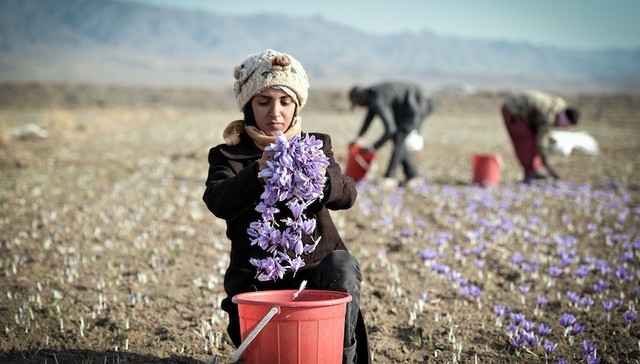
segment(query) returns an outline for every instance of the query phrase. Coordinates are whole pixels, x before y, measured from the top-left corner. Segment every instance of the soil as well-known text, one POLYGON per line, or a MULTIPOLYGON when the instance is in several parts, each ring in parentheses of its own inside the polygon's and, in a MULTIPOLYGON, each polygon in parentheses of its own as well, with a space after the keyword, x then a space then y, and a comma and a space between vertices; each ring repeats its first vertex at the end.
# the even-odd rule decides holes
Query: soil
MULTIPOLYGON (((414 186, 386 189, 379 183, 389 157, 389 145, 379 151, 368 179, 359 184, 359 199, 353 209, 332 213, 344 239, 361 264, 363 276, 362 308, 369 331, 373 363, 478 363, 565 362, 640 363, 639 283, 640 277, 640 95, 566 95, 584 113, 579 129, 589 132, 599 142, 600 152, 594 156, 575 149, 569 157, 553 155, 551 160, 562 176, 562 181, 543 180, 525 186, 499 113, 500 93, 472 95, 438 95, 438 110, 424 125, 425 148, 414 154, 424 180, 414 186), (471 157, 477 153, 498 153, 503 161, 499 185, 491 189, 472 184, 471 157), (517 350, 508 333, 519 313, 530 324, 549 326, 552 333, 517 350), (572 314, 579 325, 565 335, 561 315, 572 314), (585 342, 597 346, 594 359, 585 355, 585 342), (545 356, 544 339, 558 346, 545 356), (502 307, 512 312, 500 320, 495 311, 502 307)), ((225 332, 227 318, 218 305, 224 294, 221 280, 228 261, 224 222, 211 215, 202 202, 209 147, 222 142, 221 131, 228 122, 240 116, 230 108, 209 108, 180 102, 127 104, 116 87, 100 94, 101 103, 89 102, 93 88, 66 88, 77 95, 73 104, 62 102, 44 102, 23 89, 12 90, 12 102, 2 101, 0 159, 0 363, 227 363, 235 350, 225 332), (34 124, 48 133, 45 137, 21 128, 34 124)), ((338 92, 311 95, 319 100, 303 113, 305 131, 330 132, 337 160, 344 166, 347 148, 364 118, 363 110, 349 112, 338 92)))

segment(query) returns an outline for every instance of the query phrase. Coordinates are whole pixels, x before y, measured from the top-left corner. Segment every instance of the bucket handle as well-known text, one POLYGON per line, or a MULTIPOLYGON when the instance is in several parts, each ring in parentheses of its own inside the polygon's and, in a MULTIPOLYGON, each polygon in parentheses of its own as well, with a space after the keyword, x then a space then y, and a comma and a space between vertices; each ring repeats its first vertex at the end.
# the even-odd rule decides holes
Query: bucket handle
POLYGON ((369 166, 369 164, 360 154, 356 154, 354 157, 355 160, 360 167, 365 170, 368 170, 369 166))
POLYGON ((234 363, 239 360, 243 353, 254 339, 273 317, 280 312, 280 308, 274 305, 266 314, 256 326, 249 334, 237 349, 231 358, 231 362, 234 363))

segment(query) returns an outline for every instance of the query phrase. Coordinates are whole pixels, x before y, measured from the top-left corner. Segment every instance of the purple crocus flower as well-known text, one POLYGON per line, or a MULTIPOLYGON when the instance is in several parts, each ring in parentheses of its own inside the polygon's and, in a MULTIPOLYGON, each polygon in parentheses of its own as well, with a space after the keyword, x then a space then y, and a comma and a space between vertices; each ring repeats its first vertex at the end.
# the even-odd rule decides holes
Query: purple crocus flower
POLYGON ((521 324, 525 319, 525 315, 521 313, 511 313, 510 316, 512 322, 516 325, 521 325, 521 324))
POLYGON ((547 336, 551 334, 552 332, 552 328, 548 326, 543 323, 539 323, 538 328, 538 334, 541 336, 547 336))
POLYGON ((609 300, 610 301, 602 301, 602 304, 603 308, 606 312, 610 312, 614 307, 614 305, 613 301, 609 300))
POLYGON ((474 285, 470 285, 469 290, 470 295, 474 298, 479 298, 482 293, 482 290, 478 287, 474 285))
POLYGON ((549 269, 549 273, 550 277, 555 278, 559 277, 562 273, 562 269, 556 266, 550 266, 549 269))
POLYGON ((511 337, 509 341, 516 350, 520 350, 524 348, 527 344, 527 340, 522 336, 521 335, 518 335, 511 337))
POLYGON ((636 312, 632 311, 628 311, 623 314, 623 315, 625 322, 629 325, 634 322, 635 322, 636 318, 636 312))
POLYGON ((594 343, 585 340, 583 341, 582 354, 584 355, 585 359, 588 364, 597 364, 600 362, 600 358, 596 356, 597 347, 598 346, 594 343))
POLYGON ((539 342, 539 338, 535 335, 535 333, 527 331, 523 331, 525 332, 521 332, 521 335, 525 340, 531 347, 535 347, 537 346, 539 342))
POLYGON ((264 149, 273 152, 273 156, 267 163, 267 167, 259 172, 258 176, 267 180, 260 201, 255 210, 260 213, 262 219, 251 223, 247 231, 251 239, 251 245, 257 245, 270 255, 263 259, 251 259, 250 263, 257 268, 257 277, 260 281, 281 279, 288 269, 294 273, 305 264, 300 255, 312 253, 320 239, 313 240, 313 244, 303 244, 302 240, 303 236, 312 236, 316 226, 315 219, 305 217, 304 210, 314 201, 323 197, 326 178, 324 173, 330 162, 322 150, 323 142, 313 136, 296 135, 289 140, 281 132, 276 135, 276 142, 264 149), (279 223, 275 218, 282 210, 281 205, 275 205, 287 201, 283 204, 289 209, 290 216, 284 217, 279 223))
POLYGON ((433 248, 428 248, 420 253, 420 258, 423 260, 431 260, 435 259, 436 255, 436 250, 433 248))
POLYGON ((580 298, 580 296, 576 293, 572 291, 568 291, 566 294, 566 295, 570 302, 572 306, 578 305, 577 304, 580 298))
POLYGON ((574 275, 575 277, 583 279, 589 274, 590 270, 589 266, 585 264, 581 264, 574 272, 574 275))
POLYGON ((579 305, 587 309, 588 309, 594 304, 594 300, 592 298, 588 297, 584 296, 586 297, 581 297, 579 301, 579 305))
POLYGON ((579 323, 580 322, 576 322, 572 325, 572 329, 573 333, 577 335, 585 330, 585 326, 579 323))
POLYGON ((608 281, 601 279, 593 285, 593 288, 594 292, 598 293, 610 287, 610 283, 608 281))
POLYGON ((545 339, 544 342, 544 349, 546 354, 550 354, 551 353, 556 349, 557 345, 558 344, 551 341, 545 339))
POLYGON ((538 306, 542 306, 546 305, 549 301, 545 296, 539 295, 537 297, 537 302, 538 306))
POLYGON ((562 326, 566 328, 571 326, 572 325, 576 322, 576 320, 575 316, 569 313, 563 313, 560 318, 559 321, 559 322, 562 326))
POLYGON ((526 320, 523 320, 522 325, 521 325, 524 330, 528 332, 532 332, 535 328, 535 322, 526 320))

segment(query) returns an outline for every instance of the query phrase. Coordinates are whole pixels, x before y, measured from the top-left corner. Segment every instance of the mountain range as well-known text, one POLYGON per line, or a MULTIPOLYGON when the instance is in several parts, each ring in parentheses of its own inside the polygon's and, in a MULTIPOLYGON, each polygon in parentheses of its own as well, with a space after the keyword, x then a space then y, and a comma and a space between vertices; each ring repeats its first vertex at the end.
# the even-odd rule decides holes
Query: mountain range
POLYGON ((61 82, 156 86, 232 87, 232 69, 248 55, 269 48, 293 54, 304 65, 313 86, 328 87, 371 83, 384 80, 411 80, 431 89, 469 85, 485 89, 537 88, 562 91, 640 91, 640 49, 581 50, 498 40, 478 40, 447 36, 428 31, 387 35, 370 34, 316 16, 304 17, 283 16, 273 13, 238 16, 222 15, 211 12, 183 10, 115 0, 1 0, 0 5, 0 81, 21 82, 61 82))

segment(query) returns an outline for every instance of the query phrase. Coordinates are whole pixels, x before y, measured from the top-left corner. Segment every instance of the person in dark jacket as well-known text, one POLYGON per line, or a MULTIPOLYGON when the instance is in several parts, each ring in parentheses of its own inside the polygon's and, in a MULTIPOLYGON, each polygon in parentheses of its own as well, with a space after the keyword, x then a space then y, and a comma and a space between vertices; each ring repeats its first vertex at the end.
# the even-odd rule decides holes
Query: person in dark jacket
MULTIPOLYGON (((252 245, 248 230, 251 224, 262 217, 256 210, 265 187, 266 180, 259 175, 274 153, 264 148, 274 142, 277 133, 282 133, 289 139, 301 133, 302 123, 299 113, 307 101, 309 84, 305 71, 300 63, 290 55, 273 50, 266 50, 250 56, 234 69, 234 92, 238 107, 244 114, 244 120, 233 121, 224 131, 224 143, 211 148, 208 156, 209 168, 203 200, 214 215, 226 221, 227 229, 226 234, 231 243, 230 262, 224 277, 224 286, 227 297, 222 301, 221 308, 229 314, 228 334, 236 347, 241 344, 238 308, 232 301, 234 295, 245 292, 280 289, 298 289, 303 281, 307 281, 307 288, 348 292, 353 300, 347 304, 343 357, 344 363, 369 363, 370 359, 366 329, 360 307, 361 273, 359 264, 349 252, 328 211, 350 209, 356 200, 357 192, 354 180, 343 173, 334 159, 330 135, 316 133, 309 133, 323 142, 322 150, 328 159, 323 197, 307 207, 304 212, 308 217, 317 219, 313 236, 303 236, 305 245, 321 237, 314 252, 302 256, 305 264, 294 275, 288 270, 280 280, 258 280, 257 268, 250 263, 250 259, 263 259, 271 255, 257 245, 252 245)), ((280 221, 285 211, 275 216, 280 221)))
POLYGON ((356 139, 353 143, 361 144, 364 136, 368 130, 373 119, 378 115, 384 126, 384 134, 367 149, 374 151, 380 149, 388 140, 393 140, 393 150, 385 175, 385 184, 397 184, 396 174, 398 166, 402 164, 407 183, 418 176, 418 171, 405 144, 405 140, 410 133, 415 130, 420 131, 424 120, 434 111, 434 101, 426 95, 418 85, 401 82, 386 82, 367 87, 354 86, 350 91, 349 96, 352 106, 362 106, 367 108, 367 113, 356 139))
POLYGON ((514 93, 506 97, 501 109, 502 115, 516 155, 524 172, 523 183, 530 183, 534 180, 545 179, 547 176, 542 171, 543 166, 554 179, 559 179, 560 175, 550 163, 545 149, 543 145, 552 128, 575 126, 579 120, 579 113, 574 107, 569 107, 563 98, 540 91, 531 90, 514 93))

